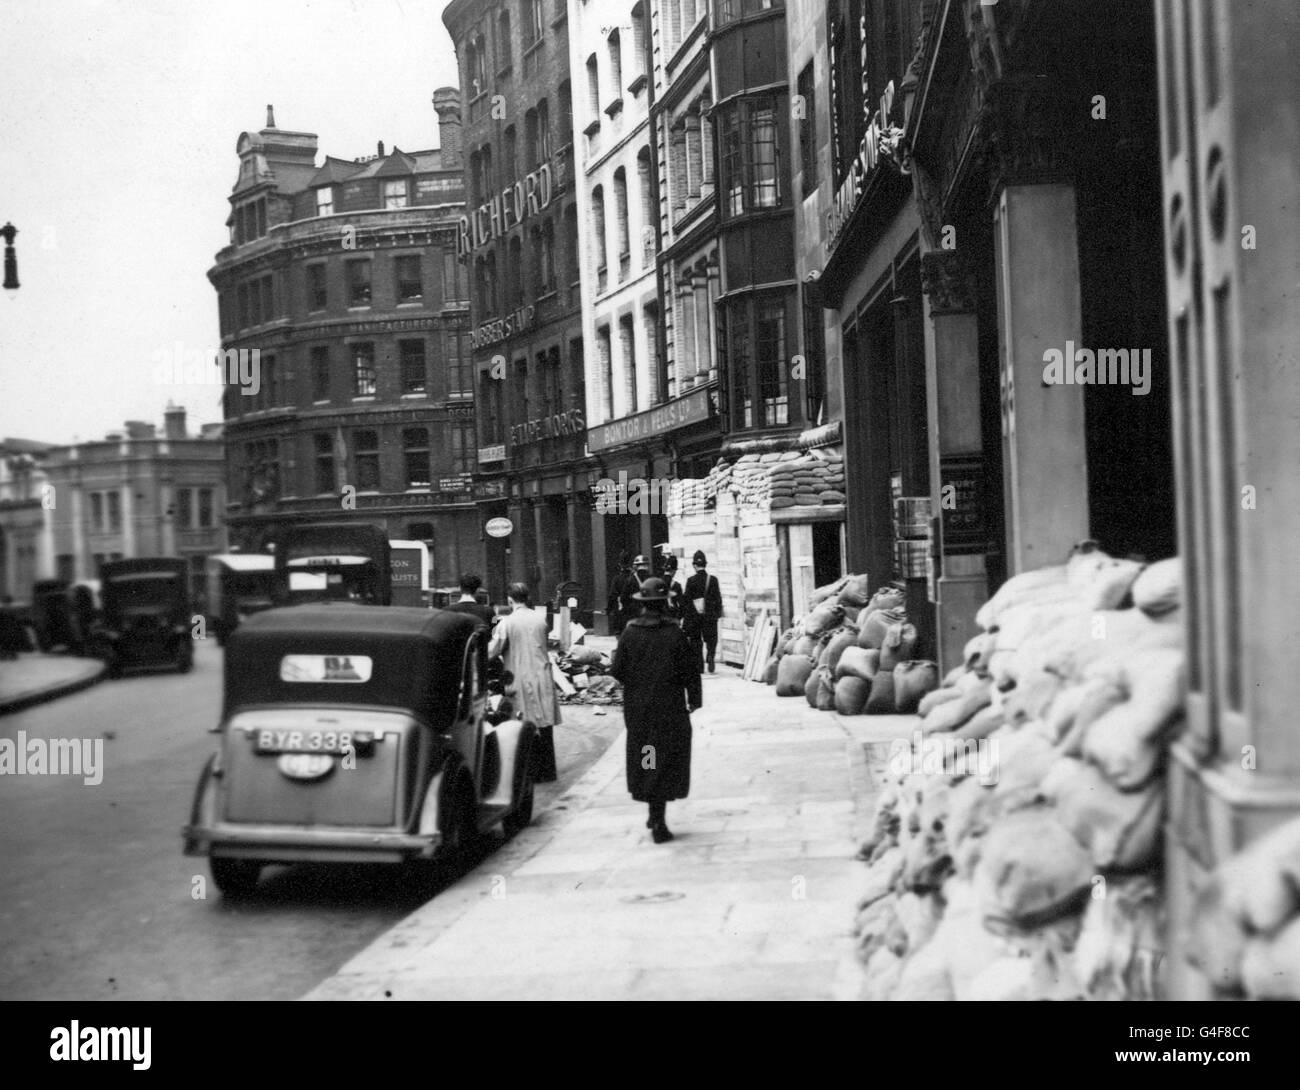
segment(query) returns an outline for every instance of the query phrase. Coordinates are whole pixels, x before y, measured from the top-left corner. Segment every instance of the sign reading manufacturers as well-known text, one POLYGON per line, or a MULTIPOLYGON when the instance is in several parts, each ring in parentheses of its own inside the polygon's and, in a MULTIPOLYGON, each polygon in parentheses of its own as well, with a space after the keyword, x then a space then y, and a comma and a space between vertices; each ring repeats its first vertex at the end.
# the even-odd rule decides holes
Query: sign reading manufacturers
POLYGON ((462 258, 506 233, 512 227, 538 214, 549 206, 553 195, 552 168, 549 161, 497 193, 468 215, 460 218, 458 236, 458 256, 462 258))
MULTIPOLYGON (((839 236, 859 202, 868 179, 879 163, 882 133, 888 126, 894 98, 894 83, 890 81, 880 99, 878 111, 870 118, 857 155, 851 163, 848 174, 836 193, 832 205, 826 212, 825 239, 828 253, 838 244, 839 236)), ((864 101, 864 113, 867 107, 864 101)))
POLYGON ((587 448, 592 452, 645 440, 667 431, 708 420, 710 416, 710 390, 701 389, 642 413, 593 428, 587 434, 587 448))
POLYGON ((480 324, 470 335, 470 349, 474 351, 488 347, 504 341, 515 335, 531 330, 536 324, 536 307, 530 304, 502 317, 480 324))
POLYGON ((585 420, 582 409, 574 409, 564 413, 556 414, 513 426, 511 430, 511 446, 519 446, 547 439, 578 434, 586 429, 585 420))

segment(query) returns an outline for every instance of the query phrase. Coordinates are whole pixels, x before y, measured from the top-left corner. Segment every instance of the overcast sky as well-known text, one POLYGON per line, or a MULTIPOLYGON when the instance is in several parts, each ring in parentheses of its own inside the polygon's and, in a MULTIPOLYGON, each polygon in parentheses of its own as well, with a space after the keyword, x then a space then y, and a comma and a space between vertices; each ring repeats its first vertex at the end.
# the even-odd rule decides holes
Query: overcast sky
POLYGON ((319 134, 318 164, 326 153, 347 159, 375 153, 377 141, 411 150, 438 146, 437 119, 430 102, 434 87, 458 84, 452 43, 440 19, 446 0, 0 0, 0 220, 15 224, 21 288, 0 298, 0 435, 58 442, 93 439, 131 419, 159 422, 168 398, 188 407, 192 424, 219 420, 218 387, 160 385, 153 376, 155 352, 180 342, 188 350, 217 346, 217 299, 205 274, 229 236, 225 224, 238 164, 234 149, 239 133, 264 128, 266 104, 273 103, 278 127, 319 134))

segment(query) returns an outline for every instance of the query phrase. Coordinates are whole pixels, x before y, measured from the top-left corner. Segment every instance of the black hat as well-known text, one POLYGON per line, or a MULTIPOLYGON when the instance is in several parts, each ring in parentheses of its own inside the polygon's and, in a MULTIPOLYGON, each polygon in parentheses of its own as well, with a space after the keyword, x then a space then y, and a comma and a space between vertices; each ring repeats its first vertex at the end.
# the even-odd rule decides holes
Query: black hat
POLYGON ((643 555, 638 554, 633 561, 633 568, 639 568, 648 567, 646 559, 643 555))
POLYGON ((703 564, 707 566, 707 558, 702 550, 698 550, 694 553, 693 560, 693 564, 703 564))
POLYGON ((635 601, 663 601, 668 599, 667 586, 664 580, 658 577, 649 577, 642 583, 640 591, 631 596, 635 601))

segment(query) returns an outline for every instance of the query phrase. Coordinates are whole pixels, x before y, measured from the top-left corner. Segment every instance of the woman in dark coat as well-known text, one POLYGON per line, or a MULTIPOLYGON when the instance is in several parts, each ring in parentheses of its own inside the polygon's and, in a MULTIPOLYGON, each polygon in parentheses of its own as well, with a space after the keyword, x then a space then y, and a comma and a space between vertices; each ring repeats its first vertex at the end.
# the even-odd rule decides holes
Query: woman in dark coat
POLYGON ((628 787, 633 799, 650 804, 648 825, 656 844, 673 839, 665 820, 666 802, 688 796, 691 749, 691 725, 689 714, 703 704, 699 666, 680 627, 666 615, 667 588, 662 578, 648 578, 634 598, 642 603, 643 613, 627 624, 614 653, 611 674, 623 684, 624 716, 627 733, 626 768, 628 787))

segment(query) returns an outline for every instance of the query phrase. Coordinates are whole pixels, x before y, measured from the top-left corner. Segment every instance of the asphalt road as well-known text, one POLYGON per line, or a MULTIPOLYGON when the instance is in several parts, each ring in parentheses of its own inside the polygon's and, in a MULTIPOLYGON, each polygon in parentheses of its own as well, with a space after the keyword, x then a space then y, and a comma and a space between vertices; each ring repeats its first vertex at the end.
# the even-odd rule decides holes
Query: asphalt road
MULTIPOLYGON (((103 781, 95 787, 71 776, 0 775, 0 999, 296 999, 339 968, 350 956, 458 877, 416 879, 406 867, 301 865, 267 868, 255 896, 237 904, 225 902, 209 878, 206 860, 182 856, 180 835, 201 766, 214 747, 221 679, 221 651, 212 641, 199 646, 193 673, 142 675, 116 680, 0 720, 0 737, 103 739, 103 781)), ((560 781, 537 788, 536 807, 546 809, 602 754, 623 724, 617 707, 600 716, 590 707, 566 706, 556 737, 560 781)))

